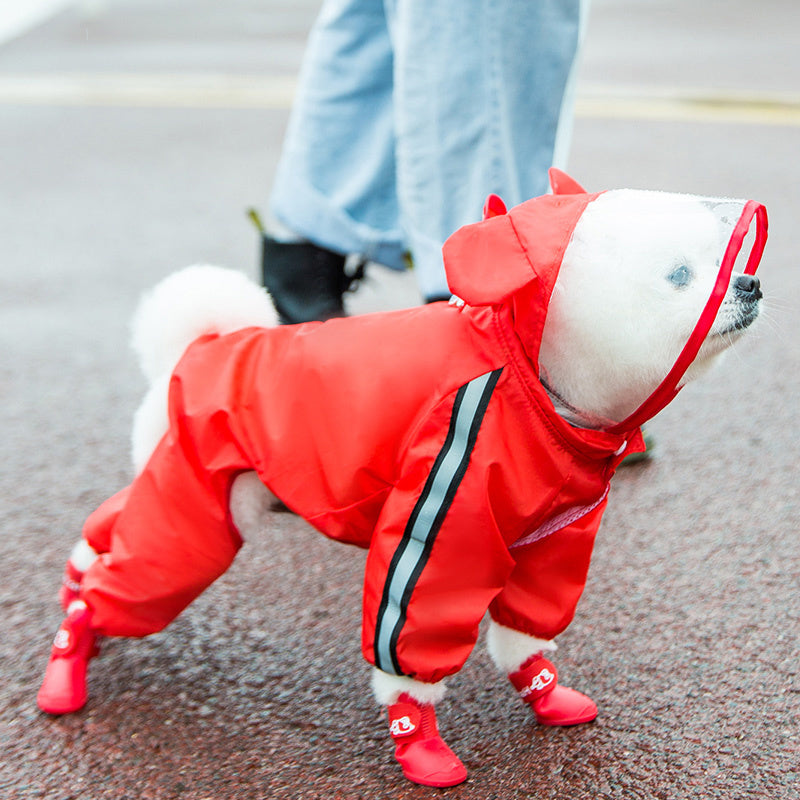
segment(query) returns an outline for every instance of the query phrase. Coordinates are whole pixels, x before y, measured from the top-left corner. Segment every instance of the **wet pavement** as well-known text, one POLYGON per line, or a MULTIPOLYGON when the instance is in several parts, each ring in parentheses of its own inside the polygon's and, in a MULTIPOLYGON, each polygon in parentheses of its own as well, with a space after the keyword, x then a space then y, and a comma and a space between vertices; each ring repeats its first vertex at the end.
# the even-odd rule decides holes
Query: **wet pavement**
MULTIPOLYGON (((591 694, 601 708, 597 723, 574 729, 538 728, 488 661, 483 638, 440 709, 441 728, 470 771, 469 783, 447 791, 415 787, 402 779, 358 649, 362 552, 329 542, 290 514, 272 514, 226 575, 164 632, 145 640, 110 640, 93 666, 90 703, 79 714, 54 719, 37 712, 34 698, 60 612, 55 597, 64 559, 88 512, 129 480, 128 429, 144 386, 127 348, 127 321, 141 291, 178 266, 201 260, 239 267, 255 277, 258 240, 244 217, 247 205, 265 206, 304 41, 317 2, 122 0, 80 3, 0 47, 0 354, 0 614, 0 798, 188 800, 258 798, 659 798, 799 798, 800 729, 797 440, 800 387, 800 273, 797 258, 800 206, 800 64, 795 56, 800 7, 791 0, 764 3, 595 0, 583 68, 570 171, 590 190, 627 186, 757 198, 770 211, 771 235, 760 273, 769 308, 764 321, 711 377, 689 388, 649 426, 658 440, 657 458, 617 475, 579 615, 561 639, 557 662, 564 681, 591 694)), ((417 303, 412 277, 374 268, 372 280, 351 300, 355 312, 417 303)))

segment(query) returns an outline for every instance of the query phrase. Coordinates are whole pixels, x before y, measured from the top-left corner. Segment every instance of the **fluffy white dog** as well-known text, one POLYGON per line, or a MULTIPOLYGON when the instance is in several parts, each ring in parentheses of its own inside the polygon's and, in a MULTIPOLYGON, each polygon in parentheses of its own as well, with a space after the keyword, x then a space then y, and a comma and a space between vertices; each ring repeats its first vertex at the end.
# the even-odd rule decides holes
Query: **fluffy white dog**
POLYGON ((766 236, 766 216, 758 204, 619 189, 594 196, 579 192, 536 199, 457 232, 444 247, 450 285, 460 299, 419 309, 277 328, 267 294, 237 273, 208 266, 191 267, 166 279, 145 298, 134 320, 134 345, 151 388, 136 416, 133 434, 134 482, 91 515, 69 562, 61 600, 69 613, 56 638, 38 704, 51 714, 74 711, 86 702, 86 669, 100 635, 145 635, 163 627, 224 570, 270 504, 279 500, 330 537, 369 548, 364 598, 364 656, 375 666, 373 685, 378 701, 388 706, 396 757, 410 781, 442 787, 464 781, 467 771, 438 734, 433 704, 444 695, 444 677, 459 670, 476 640, 478 623, 490 611, 489 652, 542 724, 569 725, 593 720, 598 709, 587 696, 558 684, 552 639, 568 625, 584 584, 592 546, 614 470, 625 456, 642 448, 638 427, 750 328, 760 311, 762 294, 755 273, 766 236), (752 254, 739 272, 733 267, 752 219, 758 220, 752 254))

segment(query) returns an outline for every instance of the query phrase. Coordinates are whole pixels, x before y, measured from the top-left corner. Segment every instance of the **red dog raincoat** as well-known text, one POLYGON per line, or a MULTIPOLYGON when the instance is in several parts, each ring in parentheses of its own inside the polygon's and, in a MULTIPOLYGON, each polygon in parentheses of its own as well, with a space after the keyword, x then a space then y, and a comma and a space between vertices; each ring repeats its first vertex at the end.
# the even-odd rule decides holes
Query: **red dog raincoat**
MULTIPOLYGON (((87 521, 83 536, 102 555, 85 574, 81 595, 94 612, 93 624, 102 634, 141 636, 161 629, 229 566, 242 542, 227 508, 232 481, 243 471, 254 470, 274 494, 328 537, 369 548, 363 594, 363 653, 379 669, 433 683, 458 670, 470 653, 487 609, 500 624, 548 640, 568 626, 582 592, 611 477, 624 455, 642 448, 637 416, 609 432, 573 428, 558 415, 538 379, 537 356, 549 300, 570 235, 583 210, 597 195, 577 193, 540 197, 457 232, 444 246, 445 261, 451 288, 467 305, 436 304, 411 310, 200 338, 189 347, 174 372, 170 387, 170 428, 133 484, 103 504, 87 521)), ((661 406, 673 395, 676 383, 660 387, 661 406)), ((722 297, 709 300, 709 328, 722 297)), ((767 228, 759 210, 761 249, 767 228)), ((686 351, 684 369, 695 355, 686 351)))

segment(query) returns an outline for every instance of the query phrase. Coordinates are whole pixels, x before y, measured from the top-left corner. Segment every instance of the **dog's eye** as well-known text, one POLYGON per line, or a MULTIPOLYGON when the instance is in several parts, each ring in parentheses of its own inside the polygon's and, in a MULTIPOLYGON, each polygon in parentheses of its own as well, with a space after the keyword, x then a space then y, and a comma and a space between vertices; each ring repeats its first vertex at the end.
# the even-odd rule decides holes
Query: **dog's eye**
POLYGON ((687 265, 681 265, 671 272, 668 277, 669 281, 675 286, 679 288, 683 288, 689 285, 694 276, 693 272, 687 265))

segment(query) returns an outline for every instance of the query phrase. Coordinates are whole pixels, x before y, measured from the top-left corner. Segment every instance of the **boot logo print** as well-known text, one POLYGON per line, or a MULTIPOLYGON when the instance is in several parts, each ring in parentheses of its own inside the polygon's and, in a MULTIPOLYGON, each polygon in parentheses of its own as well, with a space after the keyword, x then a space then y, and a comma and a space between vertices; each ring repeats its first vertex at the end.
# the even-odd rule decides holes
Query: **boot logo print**
POLYGON ((528 696, 536 692, 540 692, 548 687, 555 681, 555 674, 545 667, 533 678, 530 684, 522 689, 520 693, 523 698, 528 696))
POLYGON ((71 640, 70 631, 64 628, 62 628, 57 631, 52 645, 58 650, 66 650, 69 648, 71 640))
POLYGON ((393 736, 400 736, 407 735, 415 731, 416 727, 407 715, 391 720, 390 733, 393 736))

